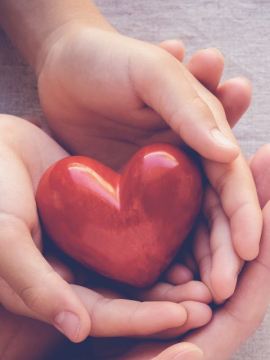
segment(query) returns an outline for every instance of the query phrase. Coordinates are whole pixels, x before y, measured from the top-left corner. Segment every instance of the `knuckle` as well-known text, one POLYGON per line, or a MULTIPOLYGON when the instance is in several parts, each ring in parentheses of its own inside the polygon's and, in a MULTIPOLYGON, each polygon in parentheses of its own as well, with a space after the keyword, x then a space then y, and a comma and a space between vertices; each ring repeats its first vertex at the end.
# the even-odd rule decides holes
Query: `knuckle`
POLYGON ((56 283, 54 278, 55 274, 53 270, 41 276, 37 283, 30 284, 24 287, 19 293, 20 298, 22 299, 28 308, 35 312, 40 313, 50 313, 55 306, 58 302, 56 298, 56 294, 52 292, 52 289, 59 289, 59 284, 56 283), (53 293, 55 302, 49 301, 53 293))
POLYGON ((27 306, 29 308, 35 311, 35 310, 39 310, 39 309, 41 305, 44 300, 44 290, 42 290, 42 288, 35 285, 31 285, 27 287, 20 291, 19 295, 24 302, 27 306))
POLYGON ((208 107, 204 100, 197 94, 195 95, 191 98, 191 103, 192 107, 198 108, 200 111, 206 108, 208 108, 208 107))

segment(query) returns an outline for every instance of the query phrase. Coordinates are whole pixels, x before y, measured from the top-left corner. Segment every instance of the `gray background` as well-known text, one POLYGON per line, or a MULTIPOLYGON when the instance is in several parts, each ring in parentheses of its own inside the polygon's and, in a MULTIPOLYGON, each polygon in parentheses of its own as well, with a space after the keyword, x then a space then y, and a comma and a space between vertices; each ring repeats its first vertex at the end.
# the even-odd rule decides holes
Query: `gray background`
MULTIPOLYGON (((223 53, 226 63, 223 80, 240 75, 245 76, 250 79, 253 84, 253 101, 249 110, 235 129, 235 133, 247 157, 254 154, 261 146, 269 141, 270 126, 269 122, 270 104, 270 0, 213 1, 201 0, 192 1, 184 0, 95 0, 97 4, 105 16, 117 30, 126 35, 154 43, 168 39, 179 38, 186 44, 188 58, 198 49, 212 47, 216 47, 223 53)), ((42 115, 38 100, 35 76, 6 38, 4 33, 0 31, 0 113, 7 113, 17 115, 42 115)), ((270 310, 262 326, 231 360, 270 360, 270 310)))

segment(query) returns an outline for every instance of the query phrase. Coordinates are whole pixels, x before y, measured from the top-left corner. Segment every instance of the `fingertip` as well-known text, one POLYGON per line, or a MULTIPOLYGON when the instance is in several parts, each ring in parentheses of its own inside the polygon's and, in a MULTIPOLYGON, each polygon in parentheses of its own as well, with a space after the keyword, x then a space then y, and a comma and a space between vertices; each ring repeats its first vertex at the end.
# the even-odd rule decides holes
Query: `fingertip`
POLYGON ((188 322, 192 325, 191 329, 194 328, 200 327, 205 325, 211 320, 212 316, 212 312, 211 308, 207 305, 203 303, 192 301, 186 301, 181 303, 182 306, 186 309, 188 318, 188 322))
POLYGON ((210 281, 212 290, 214 293, 213 295, 215 303, 221 304, 222 303, 231 296, 232 296, 235 290, 236 285, 237 281, 237 277, 235 273, 232 273, 232 271, 226 271, 226 269, 224 269, 223 273, 218 273, 214 271, 211 272, 210 277, 210 281))
POLYGON ((191 59, 187 62, 186 67, 198 81, 210 91, 215 92, 217 88, 221 78, 225 62, 223 57, 220 51, 214 48, 209 48, 207 49, 200 50, 193 55, 191 59))
POLYGON ((263 222, 263 217, 260 208, 256 208, 253 203, 248 203, 238 209, 238 210, 231 219, 232 239, 235 250, 241 259, 246 261, 250 261, 254 259, 258 256, 259 252, 259 246, 261 237, 263 222))
POLYGON ((237 145, 236 145, 226 137, 217 129, 213 129, 207 134, 198 134, 198 136, 193 136, 192 141, 186 140, 189 146, 199 153, 205 159, 219 163, 230 163, 237 159, 240 153, 240 150, 237 145))
POLYGON ((203 282, 197 281, 197 289, 196 287, 197 301, 198 301, 202 303, 208 304, 212 302, 213 298, 212 299, 212 295, 209 289, 203 282))
POLYGON ((240 152, 239 147, 231 140, 225 136, 222 132, 217 129, 212 129, 211 134, 214 141, 219 147, 220 149, 220 154, 212 154, 215 156, 220 156, 220 162, 231 162, 233 161, 239 156, 240 152))
MULTIPOLYGON (((165 330, 167 325, 167 328, 174 328, 184 325, 187 320, 188 316, 186 308, 180 304, 168 302, 164 302, 158 303, 154 302, 152 305, 156 306, 156 308, 158 311, 158 316, 160 320, 164 319, 164 321, 168 324, 166 325, 165 323, 160 326, 160 330, 157 331, 160 331, 165 330)), ((155 311, 152 306, 151 310, 152 308, 155 311)))
POLYGON ((90 334, 91 326, 90 318, 88 313, 85 314, 86 310, 84 311, 77 311, 80 309, 73 309, 71 310, 64 310, 59 312, 54 319, 53 325, 71 341, 77 343, 84 341, 90 334))
POLYGON ((242 116, 248 108, 250 104, 252 96, 252 86, 250 82, 245 78, 241 77, 237 77, 226 81, 220 86, 219 86, 215 92, 216 96, 222 104, 224 108, 229 125, 233 127, 242 116))
POLYGON ((192 271, 186 266, 182 264, 175 264, 170 267, 165 274, 165 278, 167 282, 171 283, 173 285, 181 285, 193 280, 194 278, 192 271))
POLYGON ((179 39, 171 39, 173 40, 168 40, 161 42, 158 46, 166 51, 176 58, 178 60, 181 62, 182 62, 185 56, 185 47, 183 42, 179 39))

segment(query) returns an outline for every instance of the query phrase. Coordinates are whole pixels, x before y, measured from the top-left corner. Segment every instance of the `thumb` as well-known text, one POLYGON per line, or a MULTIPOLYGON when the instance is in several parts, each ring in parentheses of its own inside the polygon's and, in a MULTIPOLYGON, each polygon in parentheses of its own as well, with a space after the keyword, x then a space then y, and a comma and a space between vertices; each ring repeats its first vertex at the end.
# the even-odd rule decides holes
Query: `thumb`
POLYGON ((239 154, 239 149, 228 126, 224 110, 219 101, 190 74, 183 64, 162 49, 155 47, 154 54, 150 51, 134 61, 130 61, 130 77, 133 84, 138 95, 145 103, 156 111, 168 124, 187 144, 201 155, 209 159, 220 162, 229 162, 234 160, 239 154), (220 131, 219 124, 225 124, 220 131))
POLYGON ((29 230, 24 222, 10 215, 6 215, 1 214, 0 239, 0 252, 1 256, 0 267, 0 274, 3 279, 15 293, 12 297, 9 291, 9 297, 6 296, 5 291, 1 290, 0 300, 6 308, 13 312, 32 317, 52 324, 72 341, 79 342, 83 340, 89 335, 90 329, 90 320, 89 315, 84 306, 73 291, 69 284, 61 278, 46 261, 35 245, 29 230))

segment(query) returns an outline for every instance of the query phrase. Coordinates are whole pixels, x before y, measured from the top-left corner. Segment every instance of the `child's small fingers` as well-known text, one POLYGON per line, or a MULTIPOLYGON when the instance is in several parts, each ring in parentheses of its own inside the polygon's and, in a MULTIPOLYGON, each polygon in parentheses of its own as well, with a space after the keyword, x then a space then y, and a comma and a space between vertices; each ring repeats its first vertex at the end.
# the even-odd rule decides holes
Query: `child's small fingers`
POLYGON ((90 335, 100 337, 137 336, 143 336, 152 334, 170 328, 176 328, 183 325, 187 319, 187 314, 186 310, 182 305, 169 302, 144 302, 122 299, 116 299, 106 298, 99 294, 91 290, 73 284, 73 288, 78 295, 88 311, 91 319, 91 330, 90 335))
POLYGON ((180 304, 186 309, 187 313, 187 320, 181 327, 169 329, 152 335, 151 338, 169 339, 176 338, 184 334, 189 331, 203 326, 207 324, 211 320, 212 314, 211 308, 207 305, 199 302, 189 301, 185 301, 180 304))
POLYGON ((216 91, 220 81, 224 67, 224 59, 221 53, 217 49, 213 48, 205 49, 199 51, 193 55, 191 59, 187 62, 186 67, 197 80, 210 91, 212 92, 216 91))
MULTIPOLYGON (((210 91, 212 92, 216 91, 220 81, 224 67, 224 59, 221 53, 217 49, 213 48, 199 50, 193 55, 186 65, 187 68, 194 77, 204 86, 210 91)), ((158 45, 172 55, 181 62, 183 61, 185 53, 185 49, 184 45, 181 40, 166 40, 158 45)))
POLYGON ((188 283, 176 286, 167 283, 161 282, 154 285, 149 289, 137 290, 135 294, 136 298, 142 301, 171 301, 177 303, 189 300, 196 301, 204 303, 209 303, 213 300, 210 292, 206 285, 199 281, 190 281, 188 283))
POLYGON ((197 277, 199 274, 199 268, 195 258, 194 257, 193 252, 187 252, 183 257, 183 262, 186 267, 191 271, 194 277, 197 277))
MULTIPOLYGON (((53 325, 67 336, 71 340, 77 342, 81 341, 88 335, 90 327, 90 318, 85 308, 71 288, 53 269, 44 258, 35 245, 27 225, 21 220, 13 216, 2 213, 1 216, 0 239, 0 252, 1 256, 0 267, 0 273, 3 279, 17 296, 13 297, 14 312, 26 311, 31 312, 25 316, 31 316, 35 318, 49 323, 53 325)), ((5 298, 6 306, 13 305, 7 303, 8 298, 5 298)))
POLYGON ((158 46, 163 49, 165 50, 172 55, 178 60, 181 62, 182 62, 185 56, 185 47, 182 41, 178 39, 171 39, 173 40, 168 40, 161 42, 158 46))
POLYGON ((210 244, 212 260, 212 265, 210 277, 211 288, 215 296, 223 300, 229 298, 234 292, 237 281, 237 277, 243 265, 243 261, 236 253, 234 249, 231 236, 231 232, 229 220, 223 209, 219 198, 215 192, 210 186, 206 189, 203 210, 206 219, 207 219, 210 230, 210 244))
POLYGON ((226 81, 220 86, 216 90, 215 94, 222 104, 224 108, 226 115, 228 121, 231 127, 233 127, 243 115, 249 107, 251 101, 252 93, 252 86, 250 82, 246 79, 242 77, 238 77, 226 81))
POLYGON ((186 266, 182 264, 178 263, 173 263, 166 271, 162 277, 164 281, 169 283, 173 285, 181 285, 193 280, 194 276, 191 270, 186 266))
POLYGON ((232 162, 239 154, 239 148, 232 136, 225 135, 217 123, 221 121, 227 123, 224 111, 221 105, 212 94, 205 89, 190 73, 181 63, 161 49, 153 54, 149 53, 143 59, 134 57, 134 61, 130 60, 130 67, 131 80, 134 85, 134 89, 141 100, 159 114, 182 140, 204 157, 219 162, 232 162), (144 64, 138 68, 138 61, 144 64))

